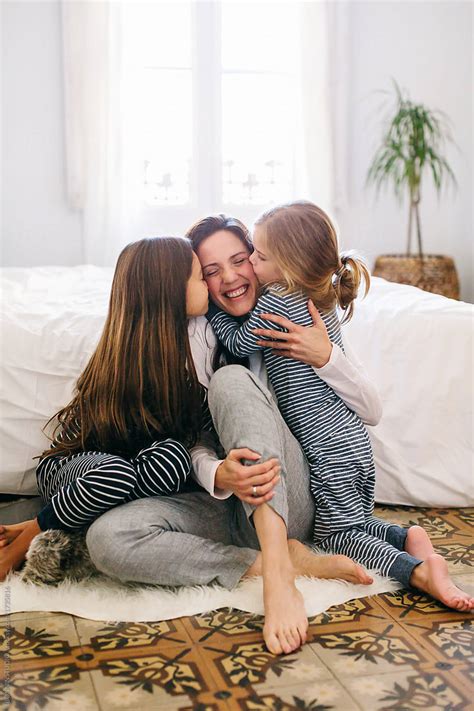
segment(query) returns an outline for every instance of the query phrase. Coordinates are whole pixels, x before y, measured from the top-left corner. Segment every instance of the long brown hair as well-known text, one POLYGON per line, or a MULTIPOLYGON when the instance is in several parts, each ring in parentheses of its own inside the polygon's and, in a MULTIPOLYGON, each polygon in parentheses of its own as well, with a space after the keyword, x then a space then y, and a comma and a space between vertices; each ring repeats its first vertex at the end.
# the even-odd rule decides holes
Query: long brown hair
POLYGON ((328 215, 320 208, 308 201, 295 201, 272 208, 261 215, 254 224, 262 228, 265 241, 274 259, 283 275, 283 285, 289 293, 301 290, 307 296, 312 299, 318 309, 324 312, 332 310, 337 303, 344 312, 343 322, 349 320, 353 313, 353 302, 357 295, 362 279, 365 283, 365 296, 368 291, 370 283, 370 274, 363 260, 353 251, 339 253, 338 241, 335 229, 328 215))
MULTIPOLYGON (((222 231, 226 231, 231 233, 237 237, 248 251, 250 255, 254 250, 249 231, 245 225, 238 219, 221 213, 205 217, 198 221, 187 231, 186 236, 191 242, 196 253, 200 244, 217 232, 222 231)), ((223 359, 226 364, 235 363, 248 366, 248 359, 235 357, 219 340, 213 359, 213 369, 216 370, 224 364, 223 359)))
POLYGON ((201 391, 192 359, 188 336, 186 310, 186 285, 192 269, 192 248, 189 240, 175 237, 157 237, 134 242, 125 247, 118 258, 111 290, 108 314, 99 343, 77 382, 73 400, 57 413, 58 423, 53 434, 53 446, 41 456, 52 454, 70 454, 80 451, 94 450, 122 454, 137 451, 141 443, 170 436, 188 445, 193 444, 200 429, 201 411, 201 391))

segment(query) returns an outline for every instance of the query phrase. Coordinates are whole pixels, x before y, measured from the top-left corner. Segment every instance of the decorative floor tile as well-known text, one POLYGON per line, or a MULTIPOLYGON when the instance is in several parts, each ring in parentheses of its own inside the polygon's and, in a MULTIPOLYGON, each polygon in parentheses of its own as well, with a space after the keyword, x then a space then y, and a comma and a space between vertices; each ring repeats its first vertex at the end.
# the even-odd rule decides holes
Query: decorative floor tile
POLYGON ((136 648, 151 648, 156 649, 165 647, 189 644, 190 640, 181 620, 172 620, 160 622, 142 622, 138 623, 120 622, 113 623, 95 622, 78 618, 75 623, 79 637, 83 646, 89 647, 96 652, 119 650, 125 651, 129 650, 132 654, 136 648))
POLYGON ((447 542, 442 544, 438 542, 436 545, 436 552, 443 556, 447 562, 449 571, 451 575, 463 573, 474 573, 474 544, 471 539, 466 539, 461 541, 447 542))
MULTIPOLYGON (((266 651, 262 637, 263 617, 228 609, 167 622, 137 623, 96 622, 56 613, 20 613, 0 619, 0 642, 3 646, 3 673, 13 700, 9 705, 0 697, 4 707, 20 711, 67 709, 86 711, 138 708, 142 711, 160 708, 164 711, 241 711, 245 709, 285 711, 372 710, 410 711, 416 709, 455 711, 472 708, 474 685, 473 670, 474 614, 455 612, 423 595, 407 590, 344 603, 310 619, 308 643, 294 655, 273 656, 266 651)), ((436 548, 445 555, 457 585, 474 594, 473 531, 474 510, 417 509, 405 507, 378 507, 377 515, 404 525, 420 524, 426 527, 436 548)))
POLYGON ((471 613, 465 613, 452 610, 429 596, 417 591, 403 589, 390 593, 385 593, 377 596, 377 600, 381 607, 388 612, 389 615, 401 622, 414 619, 424 618, 428 616, 433 616, 439 619, 458 619, 461 617, 469 618, 471 613))
POLYGON ((341 682, 364 711, 409 711, 423 709, 430 711, 460 711, 472 709, 470 696, 463 690, 453 686, 449 672, 442 672, 436 669, 416 673, 407 671, 376 676, 365 676, 357 678, 346 677, 341 682))
POLYGON ((474 572, 469 573, 455 574, 452 575, 452 579, 458 587, 472 596, 474 596, 474 572))
POLYGON ((318 634, 310 646, 318 657, 329 667, 336 677, 370 675, 387 673, 396 669, 401 670, 417 668, 421 665, 432 664, 436 662, 436 658, 427 650, 419 647, 416 642, 405 630, 402 626, 392 622, 387 621, 367 629, 363 626, 358 626, 351 631, 324 633, 318 634))
POLYGON ((62 711, 66 709, 73 711, 97 711, 99 707, 95 691, 89 674, 80 673, 74 665, 66 664, 61 664, 57 666, 12 672, 3 687, 4 695, 10 698, 8 706, 4 704, 3 708, 18 711, 36 711, 40 709, 47 709, 47 711, 62 711))
POLYGON ((237 636, 261 639, 263 627, 263 617, 254 615, 237 610, 231 610, 226 608, 205 614, 184 619, 185 629, 192 640, 201 644, 208 643, 221 642, 227 640, 232 641, 237 636))
POLYGON ((321 625, 334 625, 338 626, 356 623, 361 624, 371 624, 372 621, 383 620, 386 616, 386 614, 377 603, 376 598, 358 598, 333 607, 328 610, 313 617, 309 618, 310 634, 316 633, 321 625))
POLYGON ((472 529, 467 522, 454 512, 454 510, 412 508, 410 507, 376 507, 375 511, 375 515, 385 519, 403 527, 408 527, 414 525, 418 525, 424 528, 433 541, 433 545, 436 547, 438 541, 444 541, 452 539, 472 539, 472 529))
POLYGON ((263 689, 259 687, 246 698, 240 700, 239 707, 245 711, 323 711, 327 710, 336 711, 357 711, 359 707, 340 683, 335 680, 284 687, 263 689))
POLYGON ((474 619, 467 618, 449 621, 440 621, 424 620, 408 623, 406 629, 424 648, 441 661, 465 663, 474 662, 474 619))
POLYGON ((98 696, 101 700, 101 708, 139 708, 144 710, 160 708, 179 709, 195 704, 198 698, 210 690, 192 650, 188 648, 173 648, 152 656, 118 658, 105 660, 100 663, 98 669, 92 671, 92 679, 98 696))
POLYGON ((267 651, 262 640, 255 642, 247 642, 243 640, 229 647, 219 648, 213 645, 204 645, 200 650, 207 665, 220 686, 230 689, 234 687, 247 688, 287 686, 305 682, 314 682, 332 678, 332 674, 311 649, 308 644, 293 654, 277 656, 273 655, 267 651))
POLYGON ((31 663, 40 663, 40 666, 46 666, 58 659, 71 656, 72 649, 78 646, 79 640, 72 617, 68 615, 59 615, 54 617, 21 620, 11 625, 3 625, 0 629, 0 650, 7 660, 12 670, 17 670, 31 667, 31 663))
POLYGON ((469 530, 470 530, 471 534, 474 534, 474 508, 469 508, 454 509, 450 510, 450 514, 469 530))

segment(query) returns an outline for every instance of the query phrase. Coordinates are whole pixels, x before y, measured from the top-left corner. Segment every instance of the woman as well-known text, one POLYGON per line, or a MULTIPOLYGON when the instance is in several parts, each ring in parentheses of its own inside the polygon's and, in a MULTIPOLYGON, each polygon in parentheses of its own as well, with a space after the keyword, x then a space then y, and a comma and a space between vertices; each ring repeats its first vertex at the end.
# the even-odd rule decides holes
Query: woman
MULTIPOLYGON (((197 374, 202 384, 209 387, 209 402, 217 432, 227 455, 220 460, 209 437, 202 440, 192 453, 195 476, 205 491, 189 492, 175 496, 135 501, 104 514, 88 529, 87 542, 93 561, 100 570, 120 579, 168 585, 191 585, 217 582, 231 590, 244 577, 263 574, 265 580, 278 578, 278 584, 266 585, 265 600, 266 619, 264 635, 268 648, 275 653, 290 653, 306 640, 307 621, 302 602, 294 586, 294 576, 336 577, 364 583, 371 581, 361 568, 342 556, 318 557, 298 541, 310 541, 314 515, 314 507, 308 484, 308 468, 300 447, 287 428, 265 383, 265 374, 260 358, 252 359, 249 370, 235 365, 216 371, 216 340, 204 319, 195 319, 190 328, 190 341, 197 374), (259 549, 267 549, 265 558, 259 549), (275 513, 276 507, 285 517, 275 513), (265 506, 271 500, 274 507, 265 506)), ((253 308, 257 295, 257 281, 248 260, 252 249, 246 228, 237 220, 223 216, 212 216, 196 224, 188 233, 200 260, 211 298, 220 306, 235 316, 244 316, 253 308)), ((359 367, 348 360, 336 346, 332 346, 319 316, 314 312, 315 326, 305 329, 290 324, 285 348, 289 356, 309 363, 367 424, 376 424, 380 415, 380 402, 374 389, 359 367)))

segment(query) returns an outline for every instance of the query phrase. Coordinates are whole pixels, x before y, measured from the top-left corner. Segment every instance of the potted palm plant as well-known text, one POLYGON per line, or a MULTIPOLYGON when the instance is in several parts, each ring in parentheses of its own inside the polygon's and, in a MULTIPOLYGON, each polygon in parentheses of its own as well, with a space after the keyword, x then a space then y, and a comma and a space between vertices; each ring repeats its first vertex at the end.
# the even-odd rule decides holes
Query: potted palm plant
POLYGON ((383 255, 376 258, 373 274, 389 280, 413 285, 428 291, 459 299, 459 283, 454 261, 449 256, 425 254, 423 250, 420 217, 421 183, 424 175, 430 172, 438 195, 446 183, 456 184, 453 172, 442 154, 445 141, 452 141, 447 118, 442 112, 427 109, 424 105, 413 103, 394 81, 396 96, 395 112, 383 136, 382 143, 375 153, 367 175, 367 183, 375 185, 378 193, 382 186, 391 184, 399 201, 408 194, 409 204, 406 254, 383 255), (417 254, 412 254, 412 238, 415 230, 417 241, 417 254))

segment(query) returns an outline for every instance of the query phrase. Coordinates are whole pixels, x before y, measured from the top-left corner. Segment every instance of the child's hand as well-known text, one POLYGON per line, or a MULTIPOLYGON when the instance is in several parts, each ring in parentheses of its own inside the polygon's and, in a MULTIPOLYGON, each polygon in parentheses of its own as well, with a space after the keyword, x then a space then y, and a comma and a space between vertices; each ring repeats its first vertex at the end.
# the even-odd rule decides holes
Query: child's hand
POLYGON ((271 321, 284 328, 288 332, 284 332, 268 329, 252 329, 256 335, 272 339, 271 344, 267 341, 258 341, 258 346, 270 347, 282 356, 294 359, 315 367, 320 368, 327 364, 331 355, 332 347, 325 324, 313 302, 308 300, 308 309, 314 324, 310 327, 301 326, 284 317, 271 314, 259 314, 261 318, 271 321))

